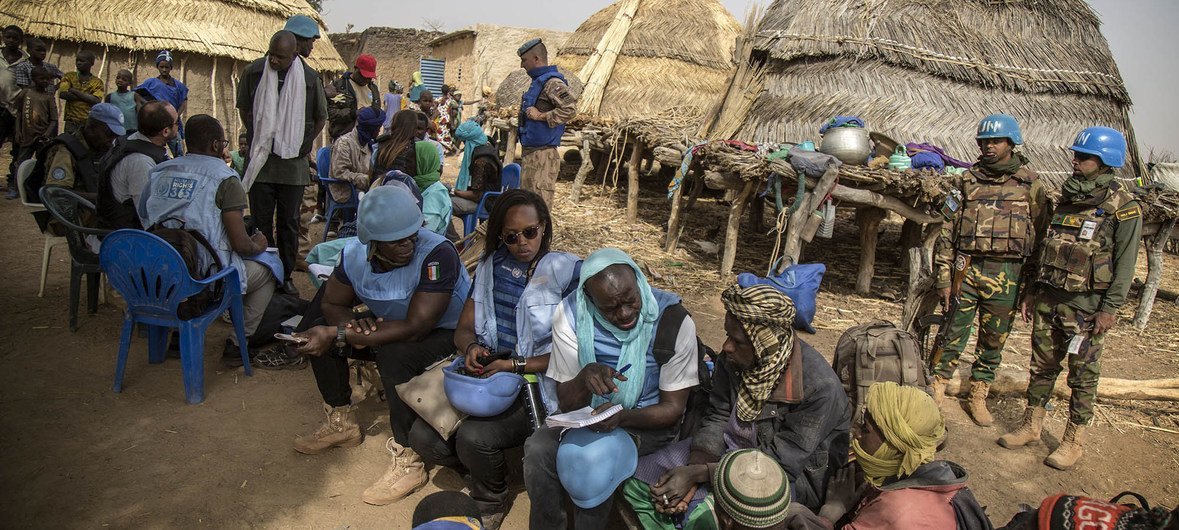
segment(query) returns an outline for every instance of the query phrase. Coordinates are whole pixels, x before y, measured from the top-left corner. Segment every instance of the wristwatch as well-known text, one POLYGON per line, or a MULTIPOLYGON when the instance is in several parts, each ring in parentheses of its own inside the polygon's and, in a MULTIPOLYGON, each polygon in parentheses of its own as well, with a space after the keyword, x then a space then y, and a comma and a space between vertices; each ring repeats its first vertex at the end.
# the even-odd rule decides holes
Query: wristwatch
POLYGON ((525 357, 517 356, 512 358, 513 366, 513 371, 518 374, 525 374, 526 361, 527 362, 525 357))
POLYGON ((338 325, 337 327, 336 340, 334 344, 338 348, 342 348, 347 345, 346 340, 346 331, 347 329, 345 325, 338 325))

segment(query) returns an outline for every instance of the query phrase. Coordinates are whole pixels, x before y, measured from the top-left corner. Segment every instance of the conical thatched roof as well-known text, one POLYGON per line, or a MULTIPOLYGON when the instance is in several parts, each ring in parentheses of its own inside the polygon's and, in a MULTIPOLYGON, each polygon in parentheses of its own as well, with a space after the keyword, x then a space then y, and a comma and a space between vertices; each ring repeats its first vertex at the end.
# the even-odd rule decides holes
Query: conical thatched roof
MULTIPOLYGON (((500 83, 495 93, 495 103, 502 108, 513 108, 518 109, 524 94, 531 84, 532 80, 525 69, 517 68, 504 78, 500 83)), ((579 98, 584 88, 584 86, 576 73, 562 67, 558 67, 558 71, 564 75, 569 86, 571 95, 579 98)))
MULTIPOLYGON (((597 116, 605 118, 620 118, 655 115, 673 108, 695 107, 706 110, 715 104, 726 87, 733 65, 733 51, 742 27, 718 0, 641 0, 618 54, 618 58, 608 79, 597 116)), ((624 0, 609 5, 588 18, 567 40, 555 59, 554 63, 580 75, 583 82, 589 83, 590 76, 581 71, 607 33, 624 0)))
MULTIPOLYGON (((1068 171, 1068 147, 1079 129, 1101 123, 1127 132, 1131 139, 1134 159, 1138 159, 1128 115, 1130 100, 1096 17, 1083 0, 775 0, 759 23, 752 47, 752 60, 765 68, 763 77, 753 83, 754 100, 733 137, 749 141, 796 141, 818 138, 817 127, 833 115, 859 115, 874 129, 902 142, 929 142, 943 147, 956 157, 971 160, 978 153, 972 134, 979 119, 994 112, 1010 113, 1021 121, 1026 142, 1024 149, 1040 172, 1068 171)), ((738 95, 728 97, 725 113, 735 106, 738 95)))
POLYGON ((0 0, 0 25, 16 24, 30 34, 50 39, 90 43, 133 50, 155 51, 164 49, 246 61, 251 61, 265 54, 272 34, 283 27, 287 18, 296 14, 304 14, 316 20, 320 26, 321 37, 309 61, 310 65, 319 70, 342 71, 347 68, 327 37, 327 29, 318 13, 304 0, 156 0, 149 2, 134 0, 0 0))

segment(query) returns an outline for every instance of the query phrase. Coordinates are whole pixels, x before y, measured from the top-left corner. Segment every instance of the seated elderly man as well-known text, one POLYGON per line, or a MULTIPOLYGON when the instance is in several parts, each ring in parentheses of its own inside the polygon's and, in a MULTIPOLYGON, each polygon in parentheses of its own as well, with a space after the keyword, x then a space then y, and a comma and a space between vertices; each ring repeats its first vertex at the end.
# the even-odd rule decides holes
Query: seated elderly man
MULTIPOLYGON (((674 309, 682 314, 681 297, 651 287, 635 262, 621 250, 609 248, 596 251, 586 259, 580 271, 578 288, 564 299, 553 317, 552 351, 546 375, 557 382, 557 398, 561 411, 571 411, 592 405, 600 410, 620 403, 624 410, 588 428, 600 432, 623 429, 637 440, 639 455, 650 453, 666 445, 676 437, 690 389, 698 384, 696 327, 690 317, 681 314, 673 352, 658 352, 652 347, 663 317, 674 309)), ((541 428, 525 443, 524 478, 531 502, 530 528, 565 528, 567 519, 562 504, 567 493, 558 477, 557 460, 561 429, 541 428)), ((580 530, 605 528, 612 503, 610 494, 596 507, 575 509, 575 527, 580 530)))
POLYGON ((791 502, 816 511, 822 506, 829 477, 847 462, 849 438, 849 403, 840 381, 821 353, 793 335, 794 306, 790 298, 767 284, 742 288, 734 284, 720 295, 726 310, 725 329, 728 336, 714 370, 710 400, 699 429, 691 441, 684 440, 640 462, 640 472, 623 489, 647 528, 673 528, 672 516, 686 512, 691 520, 697 518, 696 509, 710 510, 712 503, 702 503, 712 470, 723 455, 735 450, 755 448, 772 457, 785 471, 791 485, 791 502), (647 472, 649 460, 680 464, 661 474, 647 472), (649 480, 650 488, 638 480, 649 480))
POLYGON ((383 506, 405 497, 425 484, 428 477, 423 460, 409 445, 409 431, 418 415, 399 397, 395 387, 421 374, 432 364, 454 352, 453 337, 471 282, 454 246, 443 237, 422 228, 422 214, 411 194, 399 186, 380 186, 367 193, 360 203, 357 224, 358 237, 343 248, 341 261, 317 295, 295 336, 308 339, 297 351, 309 355, 314 374, 328 414, 327 422, 313 433, 296 439, 293 448, 303 454, 319 454, 333 447, 354 447, 363 439, 352 408, 347 357, 357 350, 367 350, 375 360, 388 401, 392 438, 386 443, 394 458, 385 475, 363 493, 363 502, 383 506), (372 311, 372 318, 360 318, 352 311, 358 300, 372 311))

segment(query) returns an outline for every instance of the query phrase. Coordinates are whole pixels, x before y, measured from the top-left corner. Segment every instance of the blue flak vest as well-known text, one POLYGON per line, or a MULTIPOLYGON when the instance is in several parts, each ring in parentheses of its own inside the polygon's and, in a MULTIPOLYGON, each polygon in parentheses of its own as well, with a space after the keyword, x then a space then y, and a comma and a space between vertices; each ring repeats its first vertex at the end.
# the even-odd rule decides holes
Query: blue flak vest
MULTIPOLYGON (((659 388, 660 366, 654 355, 654 332, 653 330, 651 342, 648 346, 646 358, 646 370, 644 384, 635 408, 643 408, 659 403, 659 388)), ((619 370, 618 361, 621 354, 621 343, 607 330, 595 321, 594 326, 594 340, 596 361, 619 370)), ((652 291, 659 308, 659 316, 652 325, 656 331, 667 308, 683 301, 678 295, 660 290, 652 287, 652 291)), ((576 291, 565 298, 563 304, 570 323, 576 330, 576 291)))
MULTIPOLYGON (((374 272, 368 258, 368 246, 357 240, 349 242, 344 248, 342 261, 356 296, 370 308, 376 316, 388 321, 406 319, 411 300, 420 282, 421 269, 428 255, 441 244, 452 244, 444 237, 423 228, 418 231, 418 237, 413 258, 409 264, 386 272, 374 272)), ((434 329, 455 329, 470 287, 470 278, 465 268, 461 268, 447 308, 434 329)))
POLYGON ((527 92, 523 95, 518 122, 518 129, 519 143, 524 147, 534 147, 559 146, 565 130, 564 124, 549 128, 547 121, 541 120, 531 120, 526 117, 526 109, 535 106, 543 91, 545 84, 551 79, 556 78, 566 83, 565 77, 558 71, 556 66, 546 66, 531 70, 527 72, 532 78, 532 82, 527 92))
MULTIPOLYGON (((216 194, 220 185, 228 178, 237 178, 237 174, 220 158, 204 155, 190 154, 160 163, 149 172, 149 182, 140 199, 139 215, 145 228, 170 219, 182 221, 184 229, 199 231, 217 252, 221 263, 225 266, 232 266, 238 270, 241 292, 246 292, 246 272, 243 260, 232 248, 221 218, 221 211, 216 205, 216 194)), ((213 263, 212 258, 206 256, 203 250, 198 253, 200 270, 206 270, 213 263)), ((181 228, 170 221, 163 224, 170 228, 181 228)))

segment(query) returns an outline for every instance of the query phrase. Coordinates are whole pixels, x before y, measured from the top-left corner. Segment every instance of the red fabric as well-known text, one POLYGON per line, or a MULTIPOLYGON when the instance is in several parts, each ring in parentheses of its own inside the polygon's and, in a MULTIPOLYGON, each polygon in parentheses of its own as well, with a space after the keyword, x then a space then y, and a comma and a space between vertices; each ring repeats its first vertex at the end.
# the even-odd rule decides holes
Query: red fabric
POLYGON ((1049 497, 1044 500, 1038 513, 1038 525, 1041 530, 1068 530, 1075 529, 1098 530, 1112 530, 1119 527, 1119 519, 1134 508, 1129 506, 1114 504, 1096 499, 1068 495, 1061 493, 1049 497))
POLYGON ((860 503, 850 523, 844 526, 842 530, 881 530, 894 529, 917 530, 954 530, 957 526, 956 517, 951 501, 955 494, 964 487, 964 484, 905 488, 894 490, 879 490, 873 494, 867 494, 860 503))

